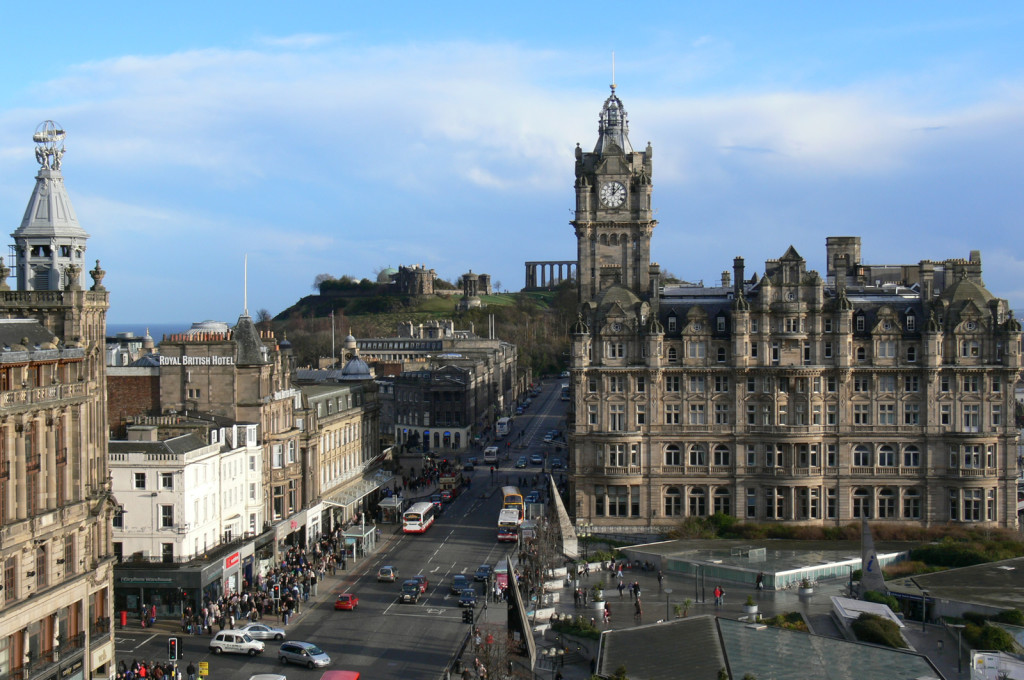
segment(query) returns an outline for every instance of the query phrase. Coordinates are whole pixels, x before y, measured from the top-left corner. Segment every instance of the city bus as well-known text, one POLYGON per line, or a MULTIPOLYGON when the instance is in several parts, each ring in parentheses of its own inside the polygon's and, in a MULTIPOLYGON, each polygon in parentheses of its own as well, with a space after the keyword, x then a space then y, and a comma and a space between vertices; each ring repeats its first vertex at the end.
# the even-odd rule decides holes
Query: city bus
POLYGON ((411 506, 403 515, 403 533, 424 533, 434 522, 435 518, 436 508, 434 504, 430 502, 420 502, 411 506))
POLYGON ((518 514, 518 524, 521 524, 524 518, 525 509, 523 497, 518 488, 514 486, 504 486, 501 491, 503 499, 502 508, 515 510, 518 514))
POLYGON ((495 427, 495 432, 496 438, 500 439, 508 435, 511 431, 513 420, 509 417, 503 417, 498 420, 495 427))
POLYGON ((507 558, 502 558, 495 567, 494 572, 495 581, 502 590, 506 589, 508 586, 508 562, 507 558))
POLYGON ((504 508, 499 511, 497 534, 497 540, 500 542, 517 542, 518 538, 520 519, 518 510, 514 508, 504 508))
POLYGON ((569 385, 570 384, 566 383, 561 385, 561 392, 560 401, 570 401, 570 396, 569 385))

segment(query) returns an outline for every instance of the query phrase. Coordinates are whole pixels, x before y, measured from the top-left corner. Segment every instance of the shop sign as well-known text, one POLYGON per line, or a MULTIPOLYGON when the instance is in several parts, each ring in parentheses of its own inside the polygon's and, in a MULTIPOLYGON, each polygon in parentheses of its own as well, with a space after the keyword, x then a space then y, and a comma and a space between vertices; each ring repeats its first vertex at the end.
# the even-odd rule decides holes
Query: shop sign
POLYGON ((223 568, 225 571, 229 569, 238 565, 240 560, 240 552, 236 551, 236 552, 232 554, 225 558, 223 568))
POLYGON ((134 576, 123 576, 119 578, 120 583, 135 584, 170 584, 174 581, 168 577, 156 577, 134 576))
POLYGON ((62 669, 60 674, 62 678, 70 677, 82 669, 84 663, 83 659, 79 659, 73 664, 69 666, 62 669))
POLYGON ((205 661, 200 661, 199 664, 199 675, 204 677, 209 675, 209 664, 205 661))

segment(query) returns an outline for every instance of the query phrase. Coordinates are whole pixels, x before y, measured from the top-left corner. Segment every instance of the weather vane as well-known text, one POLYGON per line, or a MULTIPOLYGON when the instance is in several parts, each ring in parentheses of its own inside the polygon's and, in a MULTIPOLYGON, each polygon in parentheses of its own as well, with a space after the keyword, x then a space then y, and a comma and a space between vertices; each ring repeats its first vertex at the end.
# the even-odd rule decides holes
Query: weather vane
POLYGON ((35 153, 37 161, 42 167, 59 171, 65 150, 63 143, 66 133, 58 124, 51 120, 47 120, 38 125, 32 139, 37 143, 35 153))

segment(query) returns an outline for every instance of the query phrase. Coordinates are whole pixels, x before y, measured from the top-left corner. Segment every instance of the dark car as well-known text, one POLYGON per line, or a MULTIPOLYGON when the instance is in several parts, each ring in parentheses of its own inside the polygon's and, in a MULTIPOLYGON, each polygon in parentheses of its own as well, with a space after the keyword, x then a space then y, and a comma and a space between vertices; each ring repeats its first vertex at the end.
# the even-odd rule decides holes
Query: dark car
POLYGON ((463 466, 463 470, 466 471, 473 471, 475 466, 474 465, 474 461, 473 463, 471 460, 466 462, 463 466))
POLYGON ((477 596, 475 592, 472 588, 468 588, 463 590, 459 598, 459 607, 475 607, 477 596))
POLYGON ((417 603, 421 592, 419 582, 414 579, 409 579, 403 582, 401 591, 400 602, 405 603, 417 603))
POLYGON ((490 576, 492 572, 492 566, 489 564, 481 564, 476 571, 474 575, 474 581, 487 581, 490 576))
POLYGON ((535 491, 532 491, 525 497, 524 502, 528 504, 539 503, 540 499, 539 492, 535 491))
POLYGON ((551 460, 551 470, 558 470, 565 469, 565 465, 563 461, 560 457, 553 457, 551 460))
POLYGON ((517 460, 515 464, 515 468, 527 468, 527 458, 524 456, 520 456, 517 460))
POLYGON ((464 589, 471 587, 469 580, 465 575, 457 574, 453 578, 450 587, 450 592, 453 594, 461 594, 464 589))
POLYGON ((543 465, 544 459, 541 454, 533 454, 530 458, 530 463, 533 465, 543 465))
POLYGON ((431 495, 430 500, 434 505, 436 509, 442 509, 443 505, 443 501, 441 493, 436 493, 431 495))

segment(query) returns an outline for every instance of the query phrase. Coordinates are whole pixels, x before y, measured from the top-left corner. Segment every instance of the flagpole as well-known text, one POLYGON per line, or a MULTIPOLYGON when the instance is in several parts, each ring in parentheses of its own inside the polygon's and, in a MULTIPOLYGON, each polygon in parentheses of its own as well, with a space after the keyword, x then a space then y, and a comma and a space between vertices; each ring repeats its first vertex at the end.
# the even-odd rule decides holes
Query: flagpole
POLYGON ((331 367, 333 368, 336 360, 335 347, 335 332, 334 313, 332 309, 330 313, 331 327, 331 356, 332 362, 331 367))

